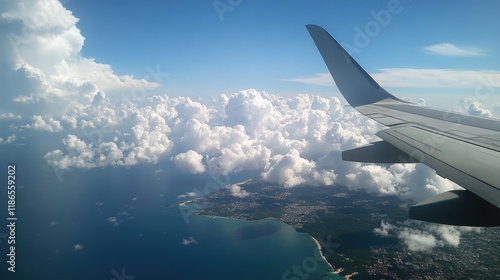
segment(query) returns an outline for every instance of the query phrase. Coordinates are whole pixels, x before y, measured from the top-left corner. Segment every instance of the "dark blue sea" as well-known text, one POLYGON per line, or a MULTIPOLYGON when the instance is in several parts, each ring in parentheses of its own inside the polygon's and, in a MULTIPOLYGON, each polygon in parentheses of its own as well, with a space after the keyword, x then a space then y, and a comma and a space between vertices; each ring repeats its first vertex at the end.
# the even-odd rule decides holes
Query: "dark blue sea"
MULTIPOLYGON (((7 175, 7 164, 16 164, 16 246, 15 273, 7 272, 7 220, 6 187, 2 187, 0 224, 4 224, 0 229, 0 279, 104 279, 108 280, 197 279, 306 279, 340 279, 336 276, 325 276, 331 270, 326 262, 317 258, 315 242, 306 234, 296 232, 292 227, 277 220, 269 219, 251 222, 222 218, 215 218, 189 214, 199 205, 176 206, 178 196, 194 190, 202 193, 205 186, 213 186, 222 181, 206 176, 195 176, 176 173, 166 165, 144 165, 128 168, 124 167, 56 172, 44 163, 43 156, 48 150, 43 144, 0 147, 3 170, 0 174, 5 182, 7 175)), ((235 183, 240 179, 233 176, 222 179, 235 183)))

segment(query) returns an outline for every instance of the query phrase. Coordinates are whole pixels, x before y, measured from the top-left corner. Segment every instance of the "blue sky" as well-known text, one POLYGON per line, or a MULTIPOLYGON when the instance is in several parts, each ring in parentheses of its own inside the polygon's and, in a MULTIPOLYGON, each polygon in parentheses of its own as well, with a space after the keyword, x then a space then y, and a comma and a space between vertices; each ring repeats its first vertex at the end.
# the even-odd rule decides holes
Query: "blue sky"
MULTIPOLYGON (((368 34, 369 42, 352 55, 372 74, 383 68, 447 69, 458 70, 489 70, 500 71, 499 54, 500 39, 498 32, 500 3, 496 1, 483 1, 480 6, 476 1, 356 1, 295 1, 151 1, 145 3, 134 1, 72 1, 62 2, 80 20, 77 25, 86 39, 82 51, 83 56, 95 58, 97 62, 109 64, 118 75, 131 74, 140 79, 148 74, 146 67, 154 68, 158 65, 160 71, 170 73, 162 83, 162 90, 171 95, 205 96, 236 92, 242 89, 251 88, 286 95, 292 95, 305 92, 324 96, 337 91, 335 87, 323 86, 286 81, 294 78, 314 77, 315 73, 325 73, 326 68, 304 26, 309 23, 321 25, 342 43, 353 45, 360 30, 368 34), (446 42, 457 48, 477 51, 478 55, 455 56, 429 53, 423 48, 446 42), (390 11, 390 6, 395 11, 386 22, 377 21, 374 15, 390 11), (378 30, 371 26, 375 21, 378 25, 378 30)), ((414 94, 427 97, 432 92, 456 94, 462 96, 475 89, 452 86, 434 88, 396 87, 395 91, 408 95, 414 94)))

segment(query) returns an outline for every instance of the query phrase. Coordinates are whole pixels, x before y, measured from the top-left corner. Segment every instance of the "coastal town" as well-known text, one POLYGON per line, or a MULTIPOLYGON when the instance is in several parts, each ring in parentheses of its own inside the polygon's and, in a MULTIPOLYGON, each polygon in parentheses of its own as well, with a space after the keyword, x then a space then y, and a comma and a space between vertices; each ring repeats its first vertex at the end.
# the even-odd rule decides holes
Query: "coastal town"
POLYGON ((229 189, 221 189, 197 200, 209 206, 197 211, 198 215, 214 216, 253 221, 268 218, 274 218, 293 226, 297 231, 306 232, 319 241, 323 255, 331 265, 334 272, 346 276, 362 279, 455 279, 462 278, 487 279, 498 278, 500 274, 498 263, 500 256, 500 230, 493 228, 486 228, 462 233, 460 246, 437 246, 431 250, 417 251, 411 250, 395 236, 382 237, 375 234, 375 229, 381 226, 382 221, 405 224, 407 219, 407 210, 403 207, 405 203, 396 197, 372 195, 363 191, 354 191, 341 187, 317 187, 305 186, 293 188, 286 188, 257 181, 251 181, 239 186, 249 194, 242 197, 234 196, 229 189))

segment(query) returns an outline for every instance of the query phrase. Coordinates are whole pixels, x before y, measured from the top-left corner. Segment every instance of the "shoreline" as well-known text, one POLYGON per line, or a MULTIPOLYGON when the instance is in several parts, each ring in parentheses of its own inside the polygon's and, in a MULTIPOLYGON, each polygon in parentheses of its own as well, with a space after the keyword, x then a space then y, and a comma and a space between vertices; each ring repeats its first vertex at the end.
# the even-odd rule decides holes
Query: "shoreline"
MULTIPOLYGON (((345 269, 341 268, 334 269, 333 265, 329 262, 325 256, 322 251, 322 247, 318 240, 308 233, 307 233, 312 239, 316 244, 320 253, 321 256, 324 260, 329 266, 331 268, 332 272, 329 273, 333 274, 340 275, 340 273, 344 271, 344 270, 345 269)), ((356 272, 354 272, 350 274, 343 276, 347 279, 351 279, 354 276, 358 275, 360 273, 356 272)))
MULTIPOLYGON (((280 219, 272 217, 267 217, 262 219, 256 220, 241 219, 237 218, 220 216, 214 215, 200 214, 198 211, 193 214, 206 217, 210 219, 222 219, 237 220, 251 222, 257 222, 260 220, 267 220, 265 219, 275 220, 294 228, 297 233, 304 233, 308 235, 315 243, 322 258, 327 264, 331 270, 330 274, 333 274, 345 277, 345 279, 350 279, 354 276, 358 275, 358 272, 354 272, 350 274, 344 275, 340 275, 344 270, 344 268, 339 268, 335 269, 333 265, 328 261, 326 257, 323 253, 321 244, 317 239, 310 234, 304 231, 298 231, 295 226, 282 221, 280 219)), ((192 202, 196 199, 194 199, 181 203, 183 204, 192 202)))
POLYGON ((312 239, 316 244, 320 254, 324 261, 328 264, 332 271, 333 273, 335 270, 333 266, 327 259, 324 255, 322 251, 322 249, 321 245, 318 240, 311 235, 307 233, 312 239))

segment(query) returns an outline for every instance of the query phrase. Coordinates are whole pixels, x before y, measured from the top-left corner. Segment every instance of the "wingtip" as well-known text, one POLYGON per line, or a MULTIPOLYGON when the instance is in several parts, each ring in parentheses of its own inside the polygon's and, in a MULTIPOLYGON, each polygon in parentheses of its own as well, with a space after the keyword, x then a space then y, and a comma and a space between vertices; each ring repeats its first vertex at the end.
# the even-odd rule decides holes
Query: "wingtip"
POLYGON ((317 29, 322 30, 326 32, 326 30, 318 25, 314 24, 307 24, 305 25, 307 30, 310 32, 314 30, 315 29, 317 29))
POLYGON ((320 53, 336 84, 340 91, 349 103, 354 107, 375 102, 386 99, 399 100, 393 96, 382 88, 351 56, 341 45, 338 41, 333 38, 324 28, 314 24, 308 24, 306 27, 314 41, 320 53))

